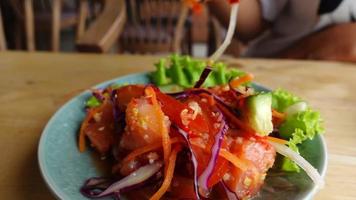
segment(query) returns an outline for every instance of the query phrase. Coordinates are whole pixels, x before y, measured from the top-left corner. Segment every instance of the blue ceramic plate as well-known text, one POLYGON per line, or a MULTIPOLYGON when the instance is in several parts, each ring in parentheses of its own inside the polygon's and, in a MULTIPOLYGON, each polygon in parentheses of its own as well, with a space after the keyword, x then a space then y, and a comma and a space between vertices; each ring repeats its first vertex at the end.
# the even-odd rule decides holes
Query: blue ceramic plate
MULTIPOLYGON (((84 153, 80 153, 77 148, 77 134, 82 121, 85 116, 84 103, 90 95, 90 91, 85 91, 68 102, 57 111, 47 124, 42 134, 39 145, 38 154, 39 165, 43 178, 52 192, 58 199, 69 200, 74 200, 87 199, 80 194, 79 189, 85 180, 94 176, 101 176, 102 172, 98 170, 95 164, 90 151, 84 153)), ((315 191, 313 186, 305 173, 294 174, 281 174, 278 172, 270 172, 265 185, 260 195, 257 199, 311 199, 315 191)), ((317 136, 314 140, 304 143, 301 149, 301 153, 324 177, 326 170, 327 156, 325 142, 321 136, 317 136)), ((115 83, 119 84, 150 83, 147 74, 133 74, 102 83, 96 86, 102 88, 115 83)), ((268 90, 258 85, 255 85, 256 89, 261 90, 268 90)))

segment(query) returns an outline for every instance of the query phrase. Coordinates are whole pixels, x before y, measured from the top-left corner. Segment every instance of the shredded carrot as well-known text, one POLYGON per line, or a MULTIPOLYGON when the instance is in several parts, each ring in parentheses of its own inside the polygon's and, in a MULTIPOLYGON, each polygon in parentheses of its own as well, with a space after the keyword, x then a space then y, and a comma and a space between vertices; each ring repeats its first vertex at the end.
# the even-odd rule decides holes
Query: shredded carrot
MULTIPOLYGON (((239 158, 225 149, 220 149, 219 154, 219 156, 230 162, 236 167, 242 170, 247 170, 248 168, 244 161, 243 161, 239 158)), ((191 144, 204 150, 204 152, 207 152, 208 154, 208 150, 206 149, 201 145, 197 143, 193 142, 191 144)))
POLYGON ((93 117, 96 112, 95 113, 95 109, 90 109, 88 112, 87 116, 86 117, 81 126, 79 134, 78 144, 79 150, 80 152, 84 152, 86 149, 85 132, 84 133, 85 128, 88 124, 89 122, 93 117))
POLYGON ((245 171, 246 170, 248 169, 247 165, 240 159, 236 156, 228 151, 224 149, 222 149, 219 151, 219 155, 224 158, 230 162, 236 167, 240 169, 245 171))
POLYGON ((209 105, 214 106, 216 103, 214 97, 211 95, 203 93, 202 95, 201 93, 201 96, 207 98, 209 105))
POLYGON ((247 73, 247 74, 241 77, 238 77, 233 80, 230 82, 230 86, 233 86, 231 87, 236 88, 242 84, 250 81, 253 80, 254 76, 251 74, 247 73))
POLYGON ((283 139, 278 138, 269 136, 266 136, 268 140, 274 142, 285 145, 286 144, 289 142, 283 139))
POLYGON ((279 119, 284 120, 286 116, 285 113, 282 113, 277 111, 273 109, 272 110, 272 116, 279 119))
POLYGON ((180 150, 180 147, 175 146, 177 147, 173 149, 170 155, 168 160, 168 164, 165 177, 163 182, 161 186, 157 192, 149 199, 151 200, 159 200, 166 192, 170 186, 173 178, 177 155, 180 150))
POLYGON ((78 143, 79 150, 80 152, 84 152, 86 149, 86 143, 85 138, 84 127, 88 126, 87 125, 87 121, 89 120, 85 120, 82 124, 80 129, 78 143))
MULTIPOLYGON (((129 162, 134 159, 138 156, 139 156, 145 153, 158 149, 162 147, 162 143, 161 141, 150 144, 143 147, 137 149, 133 151, 124 158, 122 162, 125 163, 129 162)), ((171 145, 183 141, 179 138, 177 137, 170 139, 170 143, 171 145)))
POLYGON ((164 157, 165 164, 167 164, 169 156, 171 151, 171 147, 170 138, 168 130, 165 126, 164 114, 163 113, 161 109, 160 105, 157 100, 155 91, 154 90, 151 86, 149 86, 145 88, 145 94, 150 97, 151 97, 153 106, 154 106, 157 118, 160 123, 159 125, 160 127, 160 134, 162 137, 162 143, 163 147, 164 157))

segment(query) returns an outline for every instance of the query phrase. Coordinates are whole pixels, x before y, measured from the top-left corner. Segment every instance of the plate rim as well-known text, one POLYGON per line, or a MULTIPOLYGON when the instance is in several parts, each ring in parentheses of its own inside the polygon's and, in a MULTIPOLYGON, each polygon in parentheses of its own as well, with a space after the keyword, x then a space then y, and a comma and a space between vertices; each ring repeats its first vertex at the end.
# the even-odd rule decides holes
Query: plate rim
MULTIPOLYGON (((49 133, 50 128, 59 114, 60 111, 65 107, 76 100, 77 97, 90 93, 90 89, 86 89, 73 97, 58 108, 46 124, 41 134, 37 150, 37 159, 41 175, 46 185, 50 191, 55 197, 57 199, 68 199, 69 197, 59 188, 54 184, 55 181, 50 177, 48 172, 45 166, 45 151, 44 153, 45 143, 46 139, 49 133)), ((324 133, 320 133, 315 137, 319 137, 322 145, 322 149, 324 153, 324 158, 322 162, 320 173, 322 178, 325 179, 326 174, 328 166, 328 153, 326 140, 324 137, 324 133)), ((127 79, 131 77, 143 76, 148 76, 149 72, 143 72, 139 73, 133 73, 117 77, 97 84, 90 88, 102 88, 109 85, 114 83, 120 79, 127 79)), ((310 199, 319 191, 315 184, 308 194, 302 199, 310 199)), ((261 84, 254 82, 254 86, 255 85, 262 88, 271 91, 271 89, 265 87, 261 84)))

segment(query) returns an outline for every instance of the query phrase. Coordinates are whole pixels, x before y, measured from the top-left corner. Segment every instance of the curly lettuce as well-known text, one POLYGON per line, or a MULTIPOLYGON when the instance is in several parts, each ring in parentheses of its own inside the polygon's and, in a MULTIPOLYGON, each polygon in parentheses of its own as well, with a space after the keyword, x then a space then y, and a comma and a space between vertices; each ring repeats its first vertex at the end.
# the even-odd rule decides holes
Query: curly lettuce
MULTIPOLYGON (((156 70, 150 74, 151 79, 154 84, 158 86, 176 85, 180 86, 184 88, 189 88, 193 87, 195 83, 199 80, 201 74, 207 64, 205 61, 194 59, 188 56, 182 56, 175 54, 170 56, 168 63, 167 59, 161 59, 156 65, 156 70)), ((231 79, 245 75, 246 73, 237 69, 233 68, 228 68, 225 63, 220 62, 216 62, 212 67, 212 71, 204 82, 203 87, 211 87, 216 85, 227 84, 231 79)))
POLYGON ((293 135, 296 131, 296 129, 299 129, 303 131, 304 137, 305 135, 304 140, 309 139, 313 139, 316 134, 321 133, 324 131, 322 124, 322 119, 321 121, 320 113, 312 110, 310 108, 305 111, 299 112, 291 116, 288 116, 284 123, 279 127, 279 131, 281 136, 285 139, 293 138, 293 135))
MULTIPOLYGON (((303 143, 304 141, 308 139, 312 140, 316 135, 325 132, 322 124, 322 120, 319 112, 315 111, 309 107, 305 110, 302 110, 291 115, 288 115, 285 121, 279 126, 279 130, 280 136, 288 141, 288 146, 297 153, 298 151, 298 145, 303 143)), ((278 111, 283 112, 291 106, 295 105, 297 103, 302 102, 302 99, 284 90, 279 89, 272 93, 273 100, 272 107, 278 111)), ((296 172, 300 171, 299 167, 292 161, 284 157, 281 167, 284 171, 296 172)))
POLYGON ((280 112, 284 112, 289 106, 294 105, 294 104, 299 102, 302 101, 301 98, 298 97, 282 89, 278 89, 274 91, 273 90, 272 95, 273 95, 272 108, 280 112))

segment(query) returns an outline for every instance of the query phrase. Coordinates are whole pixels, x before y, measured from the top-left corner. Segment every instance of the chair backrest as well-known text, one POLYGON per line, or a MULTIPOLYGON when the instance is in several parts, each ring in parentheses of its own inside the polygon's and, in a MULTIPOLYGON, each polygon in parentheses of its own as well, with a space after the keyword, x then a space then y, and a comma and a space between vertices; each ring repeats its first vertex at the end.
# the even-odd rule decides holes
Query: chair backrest
MULTIPOLYGON (((183 38, 188 41, 184 44, 191 44, 190 38, 182 36, 190 31, 185 31, 187 19, 189 12, 188 8, 182 6, 182 0, 103 0, 104 6, 101 13, 77 42, 77 48, 79 51, 94 52, 107 52, 112 46, 118 42, 119 50, 132 53, 147 53, 180 51, 183 38)), ((185 45, 185 49, 191 49, 191 46, 185 45)))
MULTIPOLYGON (((80 32, 76 45, 78 50, 84 52, 99 52, 101 53, 108 52, 113 45, 117 40, 123 29, 124 24, 126 20, 126 7, 125 0, 103 0, 103 8, 101 12, 94 22, 92 22, 87 30, 83 31, 84 28, 80 32)), ((80 27, 84 27, 83 21, 79 23, 80 27)))
POLYGON ((187 20, 189 12, 187 7, 183 5, 182 0, 126 0, 127 8, 127 21, 125 30, 120 40, 120 44, 123 50, 129 51, 135 53, 139 52, 140 53, 148 52, 152 53, 156 52, 175 51, 175 52, 180 51, 183 38, 184 39, 188 39, 188 46, 189 46, 189 34, 190 25, 187 20), (184 34, 188 37, 183 37, 184 34))
POLYGON ((0 51, 3 51, 7 49, 6 44, 5 35, 3 25, 2 17, 1 8, 0 11, 0 51))
POLYGON ((38 24, 35 22, 41 22, 46 21, 50 22, 51 38, 51 50, 55 52, 60 50, 60 35, 61 27, 70 26, 77 23, 77 19, 76 15, 72 16, 69 20, 68 16, 65 20, 62 17, 62 10, 63 0, 53 0, 49 1, 47 0, 43 1, 33 0, 9 0, 9 2, 16 15, 18 20, 17 23, 24 23, 24 33, 26 40, 26 47, 28 51, 32 51, 36 50, 35 33, 35 28, 42 28, 43 24, 38 24), (42 11, 42 13, 38 13, 37 12, 35 16, 35 11, 42 11))

